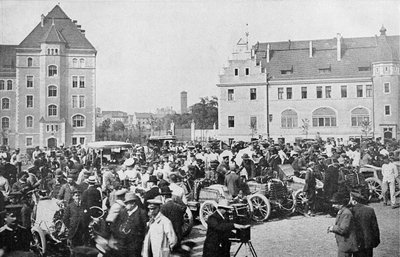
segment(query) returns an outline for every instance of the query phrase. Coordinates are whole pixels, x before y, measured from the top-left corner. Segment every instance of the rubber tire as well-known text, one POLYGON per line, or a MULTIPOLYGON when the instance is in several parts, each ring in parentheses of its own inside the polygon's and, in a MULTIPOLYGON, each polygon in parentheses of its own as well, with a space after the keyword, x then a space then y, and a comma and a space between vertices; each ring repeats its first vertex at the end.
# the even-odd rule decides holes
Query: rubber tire
POLYGON ((194 222, 193 219, 193 215, 189 207, 187 207, 184 214, 184 222, 182 228, 182 233, 183 237, 189 235, 193 227, 194 222))
POLYGON ((46 256, 45 251, 45 241, 42 241, 46 239, 42 237, 38 231, 33 231, 32 234, 34 244, 31 243, 31 248, 35 254, 36 254, 41 257, 42 257, 46 256))
POLYGON ((366 183, 367 181, 370 192, 368 200, 370 200, 375 197, 376 197, 380 200, 383 199, 382 186, 382 182, 378 179, 374 177, 371 177, 366 179, 365 180, 366 183))
POLYGON ((257 222, 261 222, 267 220, 271 212, 271 205, 269 200, 263 195, 261 194, 257 193, 252 195, 248 196, 248 201, 249 205, 251 205, 250 209, 253 211, 252 214, 252 220, 257 222))
MULTIPOLYGON (((296 203, 296 199, 294 193, 288 193, 286 197, 287 197, 286 201, 287 200, 291 202, 290 208, 287 208, 283 206, 281 206, 281 210, 285 211, 286 212, 293 213, 295 211, 296 203)), ((289 207, 288 205, 287 207, 289 207)))
POLYGON ((303 200, 307 199, 306 198, 306 195, 301 188, 294 193, 295 200, 296 198, 295 211, 298 213, 303 215, 307 214, 305 212, 305 205, 303 200))
POLYGON ((200 206, 199 213, 199 217, 200 221, 205 228, 207 229, 208 225, 207 224, 208 217, 214 213, 217 209, 217 204, 215 201, 209 200, 205 200, 200 206))

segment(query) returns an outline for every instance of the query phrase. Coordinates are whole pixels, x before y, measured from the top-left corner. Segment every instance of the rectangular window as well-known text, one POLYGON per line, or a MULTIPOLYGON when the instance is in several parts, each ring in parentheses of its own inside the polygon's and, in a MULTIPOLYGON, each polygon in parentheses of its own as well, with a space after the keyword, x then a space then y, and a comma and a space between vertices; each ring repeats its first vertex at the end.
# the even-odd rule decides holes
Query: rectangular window
POLYGON ((8 146, 8 138, 4 137, 2 139, 2 143, 4 146, 8 146))
POLYGON ((26 84, 27 88, 32 88, 33 86, 33 76, 27 76, 27 79, 26 84))
POLYGON ((26 146, 32 146, 33 144, 33 138, 31 137, 27 137, 26 140, 26 146))
POLYGON ((331 68, 330 67, 328 68, 322 68, 318 69, 320 74, 326 74, 331 72, 331 68))
POLYGON ((239 70, 240 69, 236 68, 234 70, 234 76, 239 76, 239 70))
POLYGON ((290 87, 286 88, 286 99, 292 99, 292 89, 293 88, 290 87))
POLYGON ((347 98, 347 86, 346 85, 342 85, 341 88, 341 97, 343 98, 347 98))
POLYGON ((81 95, 79 97, 79 108, 85 108, 85 96, 81 95))
POLYGON ((257 60, 256 62, 256 66, 260 66, 260 60, 257 60))
POLYGON ((372 85, 366 85, 366 97, 372 97, 373 92, 372 91, 372 85))
POLYGON ((27 106, 26 104, 27 108, 33 108, 33 96, 31 95, 29 95, 26 97, 27 101, 27 106))
POLYGON ((251 88, 250 91, 250 100, 256 100, 257 96, 256 92, 256 88, 251 88))
POLYGON ((293 74, 293 70, 292 69, 290 70, 281 70, 281 74, 284 75, 288 75, 293 74))
POLYGON ((79 139, 79 143, 82 145, 86 144, 85 143, 85 137, 80 137, 79 139))
POLYGON ((261 73, 266 73, 266 68, 264 67, 261 68, 261 73))
POLYGON ((78 96, 74 95, 72 97, 72 108, 78 108, 78 96))
POLYGON ((282 88, 278 88, 278 99, 283 99, 283 93, 284 89, 282 88))
POLYGON ((392 115, 391 114, 390 105, 385 105, 384 112, 385 110, 385 115, 388 116, 392 115))
POLYGON ((228 89, 228 101, 233 101, 234 99, 234 89, 228 89))
POLYGON ((316 91, 317 98, 322 98, 322 86, 317 86, 316 91))
POLYGON ((77 137, 72 137, 72 145, 77 145, 78 139, 77 141, 77 137))
POLYGON ((357 85, 357 97, 363 97, 363 85, 357 85))
POLYGON ((327 98, 331 98, 331 89, 332 91, 331 86, 326 86, 325 89, 325 97, 327 98))
POLYGON ((83 76, 79 76, 79 88, 85 88, 85 77, 83 76))
POLYGON ((257 118, 256 116, 252 116, 251 118, 250 116, 250 128, 253 129, 257 129, 257 118))
POLYGON ((390 93, 390 83, 386 82, 388 83, 384 83, 384 93, 390 93))
POLYGON ((245 74, 246 76, 250 75, 250 68, 245 68, 245 74))
POLYGON ((358 70, 361 71, 370 71, 371 69, 371 67, 369 66, 365 66, 367 67, 358 67, 358 70))
POLYGON ((228 116, 228 128, 233 128, 235 126, 234 117, 235 116, 228 116))
POLYGON ((306 99, 307 97, 307 87, 302 87, 301 90, 302 99, 306 99))
POLYGON ((73 88, 77 88, 78 86, 78 76, 72 76, 72 86, 73 88))

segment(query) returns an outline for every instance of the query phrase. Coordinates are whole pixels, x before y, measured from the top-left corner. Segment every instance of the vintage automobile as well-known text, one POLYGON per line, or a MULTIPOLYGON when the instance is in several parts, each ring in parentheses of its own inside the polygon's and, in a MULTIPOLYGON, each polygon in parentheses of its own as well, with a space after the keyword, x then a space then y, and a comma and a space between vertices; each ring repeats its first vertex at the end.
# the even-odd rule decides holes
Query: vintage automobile
POLYGON ((90 153, 91 148, 92 149, 99 152, 100 156, 101 156, 100 161, 101 159, 100 165, 103 165, 104 160, 105 161, 109 163, 114 163, 118 164, 120 161, 124 159, 124 153, 130 151, 134 148, 132 144, 127 142, 113 141, 97 141, 95 142, 91 142, 87 144, 87 147, 90 153))

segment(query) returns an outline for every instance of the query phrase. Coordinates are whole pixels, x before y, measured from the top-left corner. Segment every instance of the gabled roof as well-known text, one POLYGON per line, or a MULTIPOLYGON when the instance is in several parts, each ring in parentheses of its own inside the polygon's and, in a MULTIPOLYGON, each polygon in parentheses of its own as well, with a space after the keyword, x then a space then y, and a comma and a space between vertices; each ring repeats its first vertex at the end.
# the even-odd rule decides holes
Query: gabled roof
POLYGON ((348 38, 342 38, 341 43, 341 61, 337 60, 337 38, 318 40, 312 40, 313 54, 311 59, 309 56, 309 47, 310 41, 291 41, 279 42, 259 43, 254 46, 257 60, 261 60, 262 65, 271 76, 275 79, 325 78, 351 77, 370 76, 373 72, 370 70, 359 71, 359 67, 370 67, 373 62, 380 61, 395 60, 399 61, 398 50, 400 46, 400 36, 390 36, 382 35, 378 37, 348 38), (270 44, 270 62, 266 62, 266 54, 267 44, 270 44), (281 74, 285 70, 291 70, 292 73, 281 74))
POLYGON ((0 45, 0 77, 6 77, 15 76, 16 68, 16 49, 17 45, 0 45))
POLYGON ((44 18, 44 23, 42 28, 41 21, 24 40, 20 43, 19 48, 40 48, 40 44, 44 42, 55 43, 61 42, 64 40, 67 48, 76 49, 83 49, 96 50, 93 46, 86 38, 81 31, 77 26, 63 11, 60 6, 56 5, 44 18))

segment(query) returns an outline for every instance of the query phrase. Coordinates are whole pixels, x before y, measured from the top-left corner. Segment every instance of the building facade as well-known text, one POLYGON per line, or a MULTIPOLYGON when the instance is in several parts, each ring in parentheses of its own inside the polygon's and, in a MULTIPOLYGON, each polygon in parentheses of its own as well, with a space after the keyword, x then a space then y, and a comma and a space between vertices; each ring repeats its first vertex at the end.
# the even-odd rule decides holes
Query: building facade
POLYGON ((6 58, 7 64, 2 63, 3 68, 0 73, 1 118, 2 140, 3 145, 8 145, 13 148, 51 147, 66 145, 84 144, 95 140, 95 130, 96 114, 95 110, 96 58, 97 51, 86 38, 85 33, 75 20, 71 20, 57 4, 46 16, 42 15, 40 22, 26 38, 17 46, 1 46, 0 59, 6 58), (11 91, 1 86, 9 82, 13 83, 11 91), (10 69, 5 72, 4 65, 10 69))
POLYGON ((312 138, 318 133, 324 138, 331 137, 345 141, 351 138, 369 137, 400 138, 399 122, 400 118, 399 106, 400 102, 399 80, 400 76, 399 48, 400 44, 400 36, 386 36, 386 29, 382 26, 379 36, 358 38, 344 38, 339 34, 332 39, 309 41, 293 41, 258 43, 249 49, 247 38, 239 41, 231 58, 221 72, 218 86, 220 90, 219 107, 219 138, 223 140, 247 140, 261 136, 276 139, 282 137, 291 142, 301 139, 312 138))

